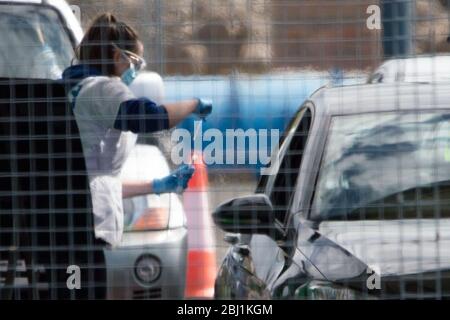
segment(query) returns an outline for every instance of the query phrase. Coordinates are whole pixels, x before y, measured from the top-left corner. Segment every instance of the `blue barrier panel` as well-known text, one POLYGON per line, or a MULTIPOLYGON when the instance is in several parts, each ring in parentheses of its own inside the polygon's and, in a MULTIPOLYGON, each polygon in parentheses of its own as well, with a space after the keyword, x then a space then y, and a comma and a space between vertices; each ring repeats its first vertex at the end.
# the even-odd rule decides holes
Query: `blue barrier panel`
MULTIPOLYGON (((290 119, 306 99, 317 89, 330 82, 330 76, 325 73, 304 72, 304 73, 269 74, 259 75, 199 76, 167 77, 164 79, 166 88, 166 100, 171 101, 199 97, 212 98, 214 103, 214 112, 201 127, 203 132, 209 129, 217 129, 223 134, 223 150, 236 153, 245 152, 245 164, 227 163, 224 156, 223 164, 214 163, 209 165, 210 169, 222 168, 244 168, 257 171, 263 165, 258 157, 257 163, 249 163, 249 153, 258 152, 258 147, 254 145, 249 146, 248 139, 244 146, 238 147, 235 142, 232 150, 227 145, 226 136, 227 130, 241 129, 251 135, 248 130, 255 130, 259 141, 261 130, 277 130, 281 136, 290 119)), ((187 129, 193 137, 195 117, 190 117, 178 126, 187 129)), ((212 142, 203 141, 203 149, 212 142)), ((345 84, 356 82, 350 78, 345 84)), ((269 136, 267 141, 270 151, 271 145, 269 136)))

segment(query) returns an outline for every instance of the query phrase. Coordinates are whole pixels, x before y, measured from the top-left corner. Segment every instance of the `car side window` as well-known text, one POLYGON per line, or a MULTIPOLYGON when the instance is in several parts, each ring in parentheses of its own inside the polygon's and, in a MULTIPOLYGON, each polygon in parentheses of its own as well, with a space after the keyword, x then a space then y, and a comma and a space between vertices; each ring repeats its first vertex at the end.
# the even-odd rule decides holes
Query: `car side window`
POLYGON ((308 107, 304 107, 293 120, 286 130, 286 132, 282 139, 279 155, 280 162, 279 167, 275 175, 262 177, 257 191, 266 193, 270 198, 272 202, 277 220, 284 223, 291 199, 294 193, 302 159, 308 136, 312 120, 312 115, 311 111, 308 107))
POLYGON ((348 220, 387 220, 410 219, 427 219, 446 218, 450 217, 450 208, 447 204, 450 199, 450 181, 446 180, 435 183, 422 186, 418 186, 402 191, 387 195, 386 197, 359 207, 348 213, 346 216, 338 217, 335 219, 348 220))
POLYGON ((450 114, 437 111, 397 112, 385 112, 336 116, 332 118, 328 138, 320 168, 310 219, 317 221, 348 220, 375 220, 432 219, 450 216, 448 203, 450 196, 450 114))

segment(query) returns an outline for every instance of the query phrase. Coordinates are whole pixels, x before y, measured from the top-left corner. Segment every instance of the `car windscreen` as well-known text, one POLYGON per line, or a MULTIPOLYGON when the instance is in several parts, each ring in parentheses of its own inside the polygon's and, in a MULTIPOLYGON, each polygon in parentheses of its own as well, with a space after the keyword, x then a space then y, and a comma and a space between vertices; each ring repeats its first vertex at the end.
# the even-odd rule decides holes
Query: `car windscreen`
POLYGON ((0 4, 0 77, 5 78, 48 79, 59 79, 64 69, 69 66, 74 55, 74 50, 68 33, 56 11, 50 7, 33 5, 6 3, 8 4, 0 4))
POLYGON ((399 112, 397 113, 376 113, 333 117, 331 123, 324 154, 322 160, 310 217, 313 220, 334 220, 434 218, 450 215, 450 114, 439 112, 399 112))

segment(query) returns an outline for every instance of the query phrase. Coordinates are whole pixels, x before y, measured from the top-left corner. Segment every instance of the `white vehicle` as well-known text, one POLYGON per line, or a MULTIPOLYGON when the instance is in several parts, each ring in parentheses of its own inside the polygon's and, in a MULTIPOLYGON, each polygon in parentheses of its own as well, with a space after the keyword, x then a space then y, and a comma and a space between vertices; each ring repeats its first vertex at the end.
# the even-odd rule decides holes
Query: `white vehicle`
POLYGON ((74 49, 81 41, 83 34, 82 29, 70 6, 63 0, 0 0, 0 78, 47 79, 58 79, 65 68, 69 66, 74 56, 74 49))
MULTIPOLYGON (((187 232, 185 212, 179 197, 175 194, 165 194, 160 196, 154 195, 143 196, 124 200, 125 230, 122 242, 119 247, 105 251, 107 271, 108 299, 182 299, 184 295, 186 272, 187 250, 187 232)), ((149 181, 166 176, 170 173, 169 167, 163 154, 156 146, 144 145, 137 145, 124 166, 122 173, 122 178, 140 180, 144 179, 149 181)))
POLYGON ((450 55, 437 55, 435 56, 424 56, 387 60, 370 75, 368 79, 368 83, 384 83, 407 82, 409 83, 416 82, 428 83, 433 82, 445 82, 450 81, 450 55))

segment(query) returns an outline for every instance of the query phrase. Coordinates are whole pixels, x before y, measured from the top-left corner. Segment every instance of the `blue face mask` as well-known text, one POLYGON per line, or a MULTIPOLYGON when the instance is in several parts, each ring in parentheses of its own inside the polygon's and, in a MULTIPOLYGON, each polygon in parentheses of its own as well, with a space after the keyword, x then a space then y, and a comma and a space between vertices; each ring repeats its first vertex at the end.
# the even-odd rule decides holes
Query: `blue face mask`
POLYGON ((122 74, 121 79, 127 86, 130 86, 132 82, 136 79, 137 75, 137 73, 133 64, 131 64, 130 68, 129 68, 122 74))

